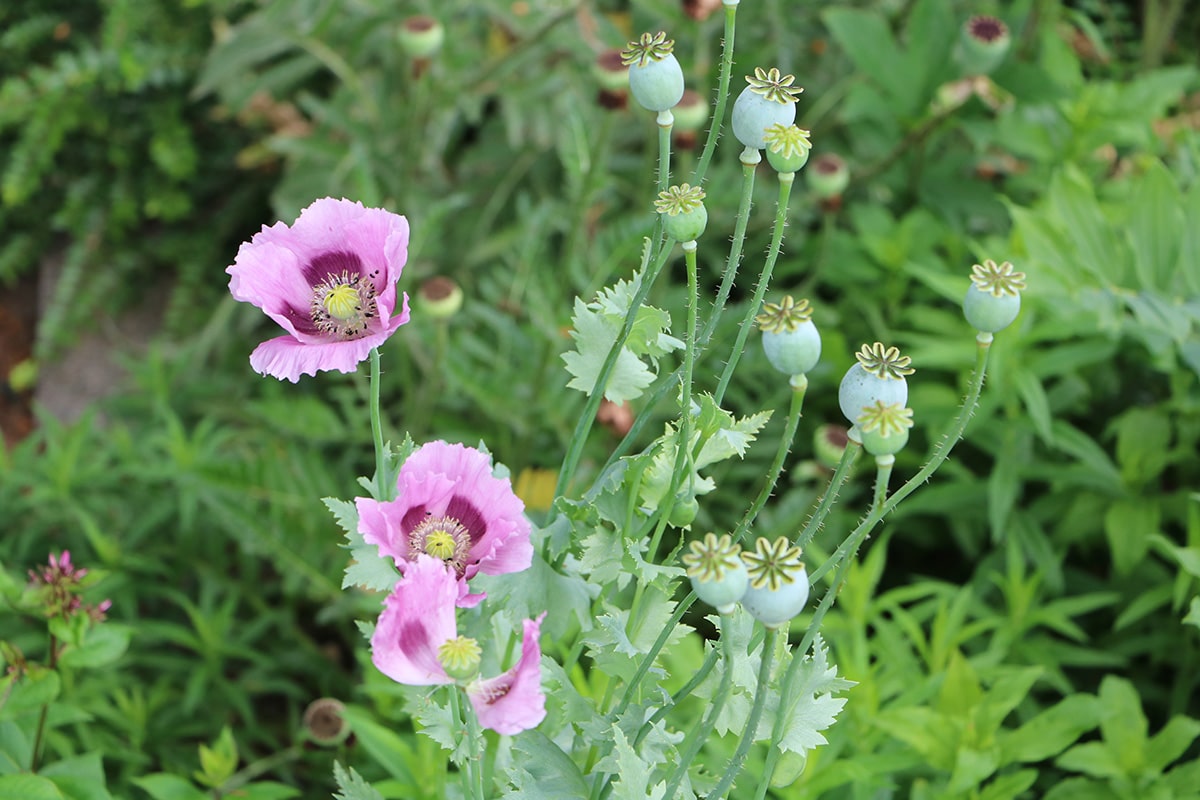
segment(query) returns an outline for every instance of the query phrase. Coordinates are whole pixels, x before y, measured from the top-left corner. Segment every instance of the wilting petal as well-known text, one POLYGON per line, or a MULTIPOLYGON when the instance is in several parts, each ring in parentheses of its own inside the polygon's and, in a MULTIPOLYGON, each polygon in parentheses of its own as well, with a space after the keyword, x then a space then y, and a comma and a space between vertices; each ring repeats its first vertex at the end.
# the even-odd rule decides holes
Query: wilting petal
POLYGON ((535 620, 525 620, 522 654, 516 665, 505 673, 493 678, 474 682, 466 691, 481 725, 502 734, 511 735, 537 726, 545 716, 545 696, 541 688, 540 660, 541 656, 539 641, 540 625, 545 616, 545 612, 535 620))
POLYGON ((440 560, 427 556, 419 556, 408 568, 387 599, 371 640, 372 661, 381 672, 399 683, 410 685, 430 685, 452 683, 438 660, 438 647, 457 636, 455 603, 459 596, 458 578, 440 560))

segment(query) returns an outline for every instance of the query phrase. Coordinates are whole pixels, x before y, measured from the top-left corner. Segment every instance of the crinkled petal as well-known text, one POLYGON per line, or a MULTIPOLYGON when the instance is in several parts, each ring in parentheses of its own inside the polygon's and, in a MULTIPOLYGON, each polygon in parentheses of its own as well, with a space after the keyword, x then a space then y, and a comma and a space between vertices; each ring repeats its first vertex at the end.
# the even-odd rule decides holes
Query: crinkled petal
POLYGON ((378 620, 371 642, 373 663, 381 672, 399 683, 410 685, 431 685, 452 683, 438 660, 438 648, 447 641, 456 637, 456 601, 459 595, 458 579, 441 560, 422 555, 412 562, 385 602, 385 607, 378 620))
POLYGON ((296 254, 287 248, 268 243, 251 242, 241 244, 234 264, 225 269, 230 276, 229 289, 236 300, 249 303, 261 309, 294 337, 310 340, 320 340, 309 315, 313 289, 303 277, 296 254))
POLYGON ((431 475, 409 480, 398 480, 399 494, 394 501, 380 502, 367 498, 356 498, 356 505, 359 511, 359 531, 367 543, 378 545, 381 554, 392 557, 398 567, 403 571, 409 562, 415 559, 417 554, 412 552, 409 537, 412 527, 430 513, 441 513, 437 509, 443 507, 454 488, 454 482, 442 475, 431 475))
POLYGON ((537 726, 545 717, 545 696, 541 688, 540 660, 541 654, 539 641, 540 625, 545 616, 544 612, 537 619, 525 621, 522 654, 517 664, 505 673, 491 679, 476 681, 468 688, 467 692, 480 724, 501 734, 511 735, 537 726))

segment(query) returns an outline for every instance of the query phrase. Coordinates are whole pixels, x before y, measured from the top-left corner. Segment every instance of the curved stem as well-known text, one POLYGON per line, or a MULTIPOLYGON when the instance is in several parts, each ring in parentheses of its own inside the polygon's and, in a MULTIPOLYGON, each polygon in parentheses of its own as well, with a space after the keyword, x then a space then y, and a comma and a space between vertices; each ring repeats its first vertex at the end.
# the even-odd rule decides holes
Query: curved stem
MULTIPOLYGON (((961 438, 978 402, 985 378, 990 342, 977 339, 976 365, 967 394, 949 433, 939 442, 926 465, 887 500, 873 506, 872 510, 847 537, 826 563, 811 575, 810 584, 814 587, 820 578, 837 566, 838 573, 832 584, 827 588, 785 675, 776 724, 756 798, 762 798, 778 757, 778 750, 774 745, 782 735, 782 725, 790 711, 783 704, 794 702, 788 691, 798 672, 799 665, 817 637, 824 617, 832 605, 845 580, 858 549, 868 534, 881 519, 930 477, 945 460, 954 446, 961 438)), ((844 455, 839 472, 846 460, 844 455)))
POLYGON ((719 800, 728 792, 741 769, 747 754, 754 741, 759 723, 764 709, 769 687, 770 674, 773 661, 778 629, 768 627, 764 640, 759 673, 753 705, 743 734, 736 750, 730 761, 720 782, 707 796, 709 800, 719 800))
POLYGON ((817 508, 800 533, 795 542, 801 548, 805 547, 820 528, 836 500, 841 487, 848 475, 851 467, 863 449, 857 441, 849 440, 847 444, 837 467, 817 508))
POLYGON ((784 461, 789 453, 800 419, 808 382, 805 375, 793 376, 790 383, 792 388, 791 399, 785 429, 778 446, 775 457, 768 471, 763 485, 754 501, 734 530, 732 537, 734 542, 740 543, 772 494, 782 470, 784 461))
POLYGON ((720 405, 737 364, 742 354, 755 317, 762 303, 781 249, 784 231, 787 224, 788 203, 795 173, 779 173, 779 192, 772 238, 766 260, 752 299, 746 311, 733 346, 714 395, 715 402, 720 405))

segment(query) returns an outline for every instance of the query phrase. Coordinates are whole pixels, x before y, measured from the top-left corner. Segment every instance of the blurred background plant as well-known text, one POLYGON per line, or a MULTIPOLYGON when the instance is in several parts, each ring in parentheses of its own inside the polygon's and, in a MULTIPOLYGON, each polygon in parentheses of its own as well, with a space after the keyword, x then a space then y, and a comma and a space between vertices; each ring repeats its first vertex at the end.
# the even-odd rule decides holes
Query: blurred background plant
MULTIPOLYGON (((389 346, 384 388, 391 414, 415 439, 486 440, 537 514, 550 500, 541 469, 554 470, 582 401, 563 392, 571 302, 632 271, 653 219, 647 193, 656 129, 598 82, 596 61, 643 30, 668 30, 692 91, 711 98, 722 28, 703 3, 302 0, 76 4, 14 0, 0 7, 0 282, 28 281, 51 252, 64 268, 39 324, 37 356, 53 360, 100 310, 138 304, 146 287, 169 281, 168 324, 146 353, 126 360, 127 389, 70 425, 42 416, 38 431, 0 456, 1 561, 18 577, 61 547, 106 571, 113 618, 135 631, 119 667, 78 686, 78 714, 46 742, 60 757, 100 751, 115 795, 169 797, 200 768, 210 789, 263 762, 272 781, 328 797, 335 755, 396 797, 443 797, 444 769, 426 737, 412 738, 399 692, 361 667, 365 647, 348 620, 377 600, 341 593, 333 547, 341 538, 317 498, 354 494, 353 475, 371 471, 364 376, 326 375, 293 387, 256 379, 245 361, 261 317, 226 297, 224 268, 250 233, 329 194, 407 214, 414 233, 405 283, 418 312, 389 346), (324 696, 341 698, 355 737, 325 751, 305 738, 304 708, 324 696), (449 317, 422 313, 418 286, 439 276, 462 288, 463 306, 449 317), (400 45, 406 17, 433 14, 445 36, 431 53, 400 45)), ((901 507, 866 551, 824 627, 833 658, 857 685, 830 739, 780 797, 1193 797, 1200 780, 1196 739, 1200 556, 1200 181, 1200 78, 1195 67, 1200 13, 1177 0, 1132 5, 1104 0, 870 2, 825 6, 744 2, 738 29, 738 69, 775 65, 805 86, 798 124, 813 131, 813 174, 845 175, 844 185, 797 191, 771 294, 813 297, 825 338, 825 361, 812 372, 806 419, 837 420, 833 384, 862 340, 899 343, 918 368, 909 402, 922 420, 895 471, 911 474, 956 407, 973 351, 958 312, 965 266, 988 257, 1010 259, 1030 277, 1023 316, 993 349, 991 381, 965 443, 934 484, 901 507), (986 64, 974 58, 962 30, 980 9, 996 13, 1008 45, 986 64)), ((825 470, 803 433, 789 475, 758 523, 764 531, 794 529, 811 509, 825 470)), ((696 530, 729 530, 774 447, 712 467, 721 491, 700 507, 696 530)), ((787 392, 754 346, 724 402, 738 416, 780 406, 787 392)), ((706 189, 711 232, 731 229, 741 169, 732 140, 719 148, 706 189)), ((850 497, 812 546, 830 551, 855 520, 850 497)), ((682 273, 657 287, 652 302, 682 320, 682 273)), ((755 270, 770 233, 767 215, 751 217, 746 267, 755 270)), ((581 471, 594 470, 618 439, 598 429, 581 471)), ((748 293, 740 285, 717 341, 732 341, 748 293)), ((702 256, 702 291, 716 286, 722 267, 702 256)), ((679 672, 699 654, 685 644, 667 656, 679 672)), ((720 363, 698 364, 698 386, 713 386, 720 363)), ((713 761, 734 750, 731 736, 708 744, 713 761)), ((674 156, 686 172, 696 152, 684 138, 674 156)), ((770 204, 774 189, 761 180, 755 203, 770 204)), ((664 413, 634 402, 633 416, 664 413)))

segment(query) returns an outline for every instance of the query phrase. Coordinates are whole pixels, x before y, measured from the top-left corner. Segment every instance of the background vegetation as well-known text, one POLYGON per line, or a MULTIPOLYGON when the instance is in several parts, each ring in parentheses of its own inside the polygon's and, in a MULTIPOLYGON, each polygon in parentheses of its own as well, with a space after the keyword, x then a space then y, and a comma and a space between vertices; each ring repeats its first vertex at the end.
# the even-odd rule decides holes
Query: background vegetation
MULTIPOLYGON (((345 196, 408 215, 414 233, 404 288, 443 274, 464 287, 466 304, 449 322, 415 316, 387 346, 384 391, 395 438, 483 441, 527 488, 560 456, 582 401, 562 389, 571 302, 632 271, 650 216, 655 130, 649 114, 601 107, 591 64, 641 30, 669 30, 693 90, 712 96, 721 14, 697 22, 673 2, 288 0, 78 4, 16 0, 0 8, 0 281, 28 277, 51 252, 66 259, 60 288, 39 322, 38 358, 51 359, 86 329, 95 308, 139 303, 160 280, 171 286, 169 323, 144 356, 129 360, 127 388, 70 426, 42 417, 37 433, 0 456, 0 550, 10 599, 29 570, 62 548, 105 577, 94 592, 113 601, 109 624, 130 634, 127 652, 67 674, 46 748, 59 760, 99 754, 113 796, 187 797, 193 783, 227 793, 257 778, 259 796, 329 797, 335 756, 404 797, 444 797, 444 759, 430 739, 412 736, 397 691, 370 669, 353 618, 377 601, 341 591, 340 535, 318 498, 354 495, 353 476, 372 469, 364 376, 323 375, 292 388, 253 376, 245 358, 268 326, 225 294, 225 273, 240 241, 324 195, 345 196), (323 695, 347 702, 356 736, 332 751, 305 744, 303 710, 323 695), (429 64, 414 64, 395 43, 403 16, 434 10, 450 34, 429 64)), ((805 85, 798 122, 813 131, 814 156, 836 152, 850 164, 852 183, 836 207, 800 192, 773 287, 812 298, 826 339, 789 475, 759 524, 783 530, 802 522, 824 480, 808 434, 837 413, 832 387, 861 341, 897 342, 913 359, 918 428, 896 471, 910 475, 957 404, 973 350, 957 309, 966 268, 983 258, 1010 259, 1030 277, 1022 317, 994 347, 991 380, 964 444, 931 486, 904 504, 868 547, 824 626, 833 659, 856 685, 829 741, 781 797, 1188 798, 1200 788, 1200 599, 1200 94, 1200 14, 1181 2, 1019 0, 989 8, 953 0, 811 4, 746 1, 739 15, 737 74, 776 65, 805 85), (955 54, 961 24, 980 9, 998 14, 1012 31, 1013 48, 982 91, 948 91, 963 75, 955 54)), ((715 473, 726 500, 702 505, 696 531, 728 529, 743 509, 725 505, 767 468, 770 444, 715 473)), ((737 415, 782 405, 786 390, 754 347, 725 403, 737 415)), ((708 192, 709 232, 731 230, 740 171, 732 139, 717 151, 708 192)), ((19 717, 37 704, 11 702, 0 711, 0 774, 20 769, 19 717)), ((2 613, 0 635, 36 660, 46 649, 39 620, 2 613)), ((829 550, 855 517, 850 497, 813 547, 829 550)), ((766 213, 751 220, 747 267, 755 270, 770 231, 766 213)), ((680 319, 682 274, 651 298, 680 319)), ((617 440, 598 430, 587 453, 594 469, 617 440)), ((700 363, 698 385, 715 384, 720 363, 700 363)), ((671 667, 685 675, 695 654, 679 650, 671 667)), ((775 189, 761 180, 756 204, 769 206, 775 189)), ((715 287, 722 264, 708 263, 705 281, 715 287)), ((713 759, 735 745, 712 741, 713 759)))

